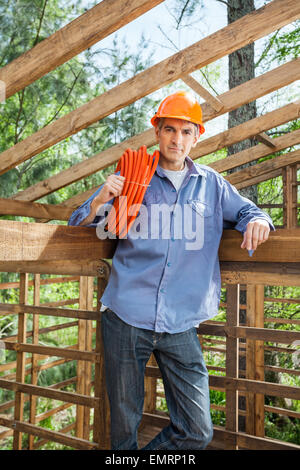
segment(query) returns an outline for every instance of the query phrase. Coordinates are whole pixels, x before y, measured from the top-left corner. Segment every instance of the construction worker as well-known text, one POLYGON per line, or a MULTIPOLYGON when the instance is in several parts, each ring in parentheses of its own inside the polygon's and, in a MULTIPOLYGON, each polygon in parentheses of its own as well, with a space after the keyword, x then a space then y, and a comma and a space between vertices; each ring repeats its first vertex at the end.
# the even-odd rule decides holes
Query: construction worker
MULTIPOLYGON (((113 450, 138 449, 137 432, 142 415, 144 399, 144 374, 146 364, 153 352, 162 374, 170 422, 143 450, 204 449, 212 439, 213 431, 210 410, 208 375, 195 327, 218 313, 221 283, 218 256, 218 250, 223 228, 234 228, 244 234, 241 248, 253 250, 268 239, 270 229, 274 229, 271 219, 253 203, 245 198, 218 173, 209 167, 195 163, 188 155, 204 131, 201 107, 192 95, 186 92, 177 92, 164 99, 152 119, 160 152, 158 165, 147 190, 141 208, 147 210, 145 224, 149 231, 143 229, 143 219, 136 220, 125 238, 119 239, 112 263, 112 269, 108 284, 102 297, 102 329, 107 389, 111 407, 111 446, 113 450), (169 208, 167 222, 161 222, 161 215, 165 216, 167 211, 160 213, 156 208, 169 208), (170 231, 166 237, 166 226, 170 231)), ((97 215, 99 209, 121 194, 125 178, 114 173, 85 203, 73 212, 68 224, 96 227, 105 221, 104 215, 97 215)))

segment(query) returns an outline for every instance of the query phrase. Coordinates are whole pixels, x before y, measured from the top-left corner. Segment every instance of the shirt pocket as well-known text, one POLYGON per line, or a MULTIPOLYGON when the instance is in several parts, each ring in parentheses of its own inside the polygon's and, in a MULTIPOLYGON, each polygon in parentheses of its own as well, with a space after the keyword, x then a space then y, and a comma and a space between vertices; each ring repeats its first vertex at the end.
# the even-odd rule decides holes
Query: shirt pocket
POLYGON ((200 200, 194 199, 189 199, 187 202, 192 209, 198 214, 203 217, 211 217, 214 215, 215 211, 213 206, 200 200))

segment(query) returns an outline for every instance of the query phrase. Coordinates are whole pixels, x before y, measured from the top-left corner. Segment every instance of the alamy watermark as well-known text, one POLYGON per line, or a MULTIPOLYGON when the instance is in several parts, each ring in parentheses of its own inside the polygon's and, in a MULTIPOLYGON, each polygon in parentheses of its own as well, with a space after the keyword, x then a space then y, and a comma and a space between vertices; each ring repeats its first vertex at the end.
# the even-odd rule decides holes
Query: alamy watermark
MULTIPOLYGON (((129 216, 137 216, 134 222, 129 228, 130 239, 150 239, 154 240, 161 239, 173 239, 171 240, 185 239, 185 250, 198 250, 202 248, 204 243, 204 225, 206 222, 203 213, 204 209, 200 202, 196 208, 192 208, 192 204, 187 203, 182 206, 174 206, 166 204, 151 204, 148 206, 141 204, 134 204, 130 206, 127 211, 127 196, 119 196, 119 218, 125 226, 124 230, 125 236, 119 238, 127 238, 127 212, 129 216), (173 217, 173 223, 170 222, 173 217)), ((115 231, 116 211, 114 206, 110 204, 105 204, 98 209, 97 216, 100 216, 100 221, 97 226, 96 231, 98 238, 102 240, 108 238, 112 239, 116 238, 115 231), (114 221, 107 224, 106 222, 108 213, 110 213, 109 221, 114 221)))

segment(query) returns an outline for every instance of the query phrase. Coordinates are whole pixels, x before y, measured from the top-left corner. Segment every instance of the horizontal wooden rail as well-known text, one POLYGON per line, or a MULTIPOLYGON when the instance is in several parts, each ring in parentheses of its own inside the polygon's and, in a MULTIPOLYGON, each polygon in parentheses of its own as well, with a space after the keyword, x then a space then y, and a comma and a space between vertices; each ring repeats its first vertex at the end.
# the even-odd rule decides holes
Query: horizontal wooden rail
MULTIPOLYGON (((59 283, 74 282, 80 281, 79 280, 79 276, 69 276, 71 277, 63 276, 65 277, 52 278, 44 279, 40 279, 40 285, 47 285, 59 283)), ((20 287, 20 283, 18 282, 7 282, 3 283, 0 283, 0 290, 5 289, 19 289, 20 287)), ((34 285, 34 281, 29 279, 28 283, 28 287, 30 287, 34 285)))
POLYGON ((55 347, 27 344, 29 343, 15 343, 7 341, 1 339, 2 347, 5 346, 5 349, 12 350, 19 352, 26 352, 35 354, 39 354, 51 356, 55 356, 68 358, 76 360, 87 361, 100 362, 100 354, 88 351, 75 350, 71 349, 55 347))
POLYGON ((75 404, 89 407, 93 407, 97 406, 99 399, 92 397, 76 393, 55 390, 50 387, 43 387, 35 385, 19 383, 20 382, 14 382, 0 378, 0 387, 9 390, 16 392, 21 392, 26 394, 39 396, 44 397, 75 404))
POLYGON ((51 307, 36 306, 23 304, 23 305, 18 304, 0 303, 0 312, 4 312, 6 314, 12 314, 27 313, 41 315, 61 317, 71 318, 75 318, 83 320, 99 320, 101 317, 101 313, 97 311, 74 309, 67 309, 51 307))
MULTIPOLYGON (((97 236, 95 228, 54 225, 47 225, 36 223, 33 231, 33 224, 15 221, 6 221, 0 220, 0 263, 7 262, 8 268, 13 261, 41 261, 62 260, 89 260, 97 258, 112 258, 116 247, 116 240, 100 240, 97 236)), ((243 261, 266 262, 295 263, 300 262, 300 239, 298 229, 281 229, 271 233, 267 242, 259 246, 251 258, 246 250, 242 250, 240 246, 243 236, 235 230, 224 230, 220 244, 219 255, 221 261, 243 261)))
POLYGON ((33 435, 46 438, 48 440, 69 446, 76 449, 87 450, 94 450, 99 448, 98 444, 90 441, 75 437, 67 436, 61 432, 55 431, 51 431, 41 427, 26 423, 11 419, 0 417, 0 425, 22 432, 33 435))

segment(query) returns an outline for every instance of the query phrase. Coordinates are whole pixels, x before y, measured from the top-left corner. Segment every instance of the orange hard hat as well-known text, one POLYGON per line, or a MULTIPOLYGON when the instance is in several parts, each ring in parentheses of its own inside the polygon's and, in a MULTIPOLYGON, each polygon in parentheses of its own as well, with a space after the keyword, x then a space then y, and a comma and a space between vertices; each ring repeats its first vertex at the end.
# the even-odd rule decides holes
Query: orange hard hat
POLYGON ((161 103, 157 111, 151 120, 151 124, 155 127, 157 126, 160 118, 173 118, 185 120, 199 125, 200 134, 203 134, 205 131, 203 124, 202 117, 202 111, 200 105, 191 93, 184 91, 178 91, 166 97, 161 103))

